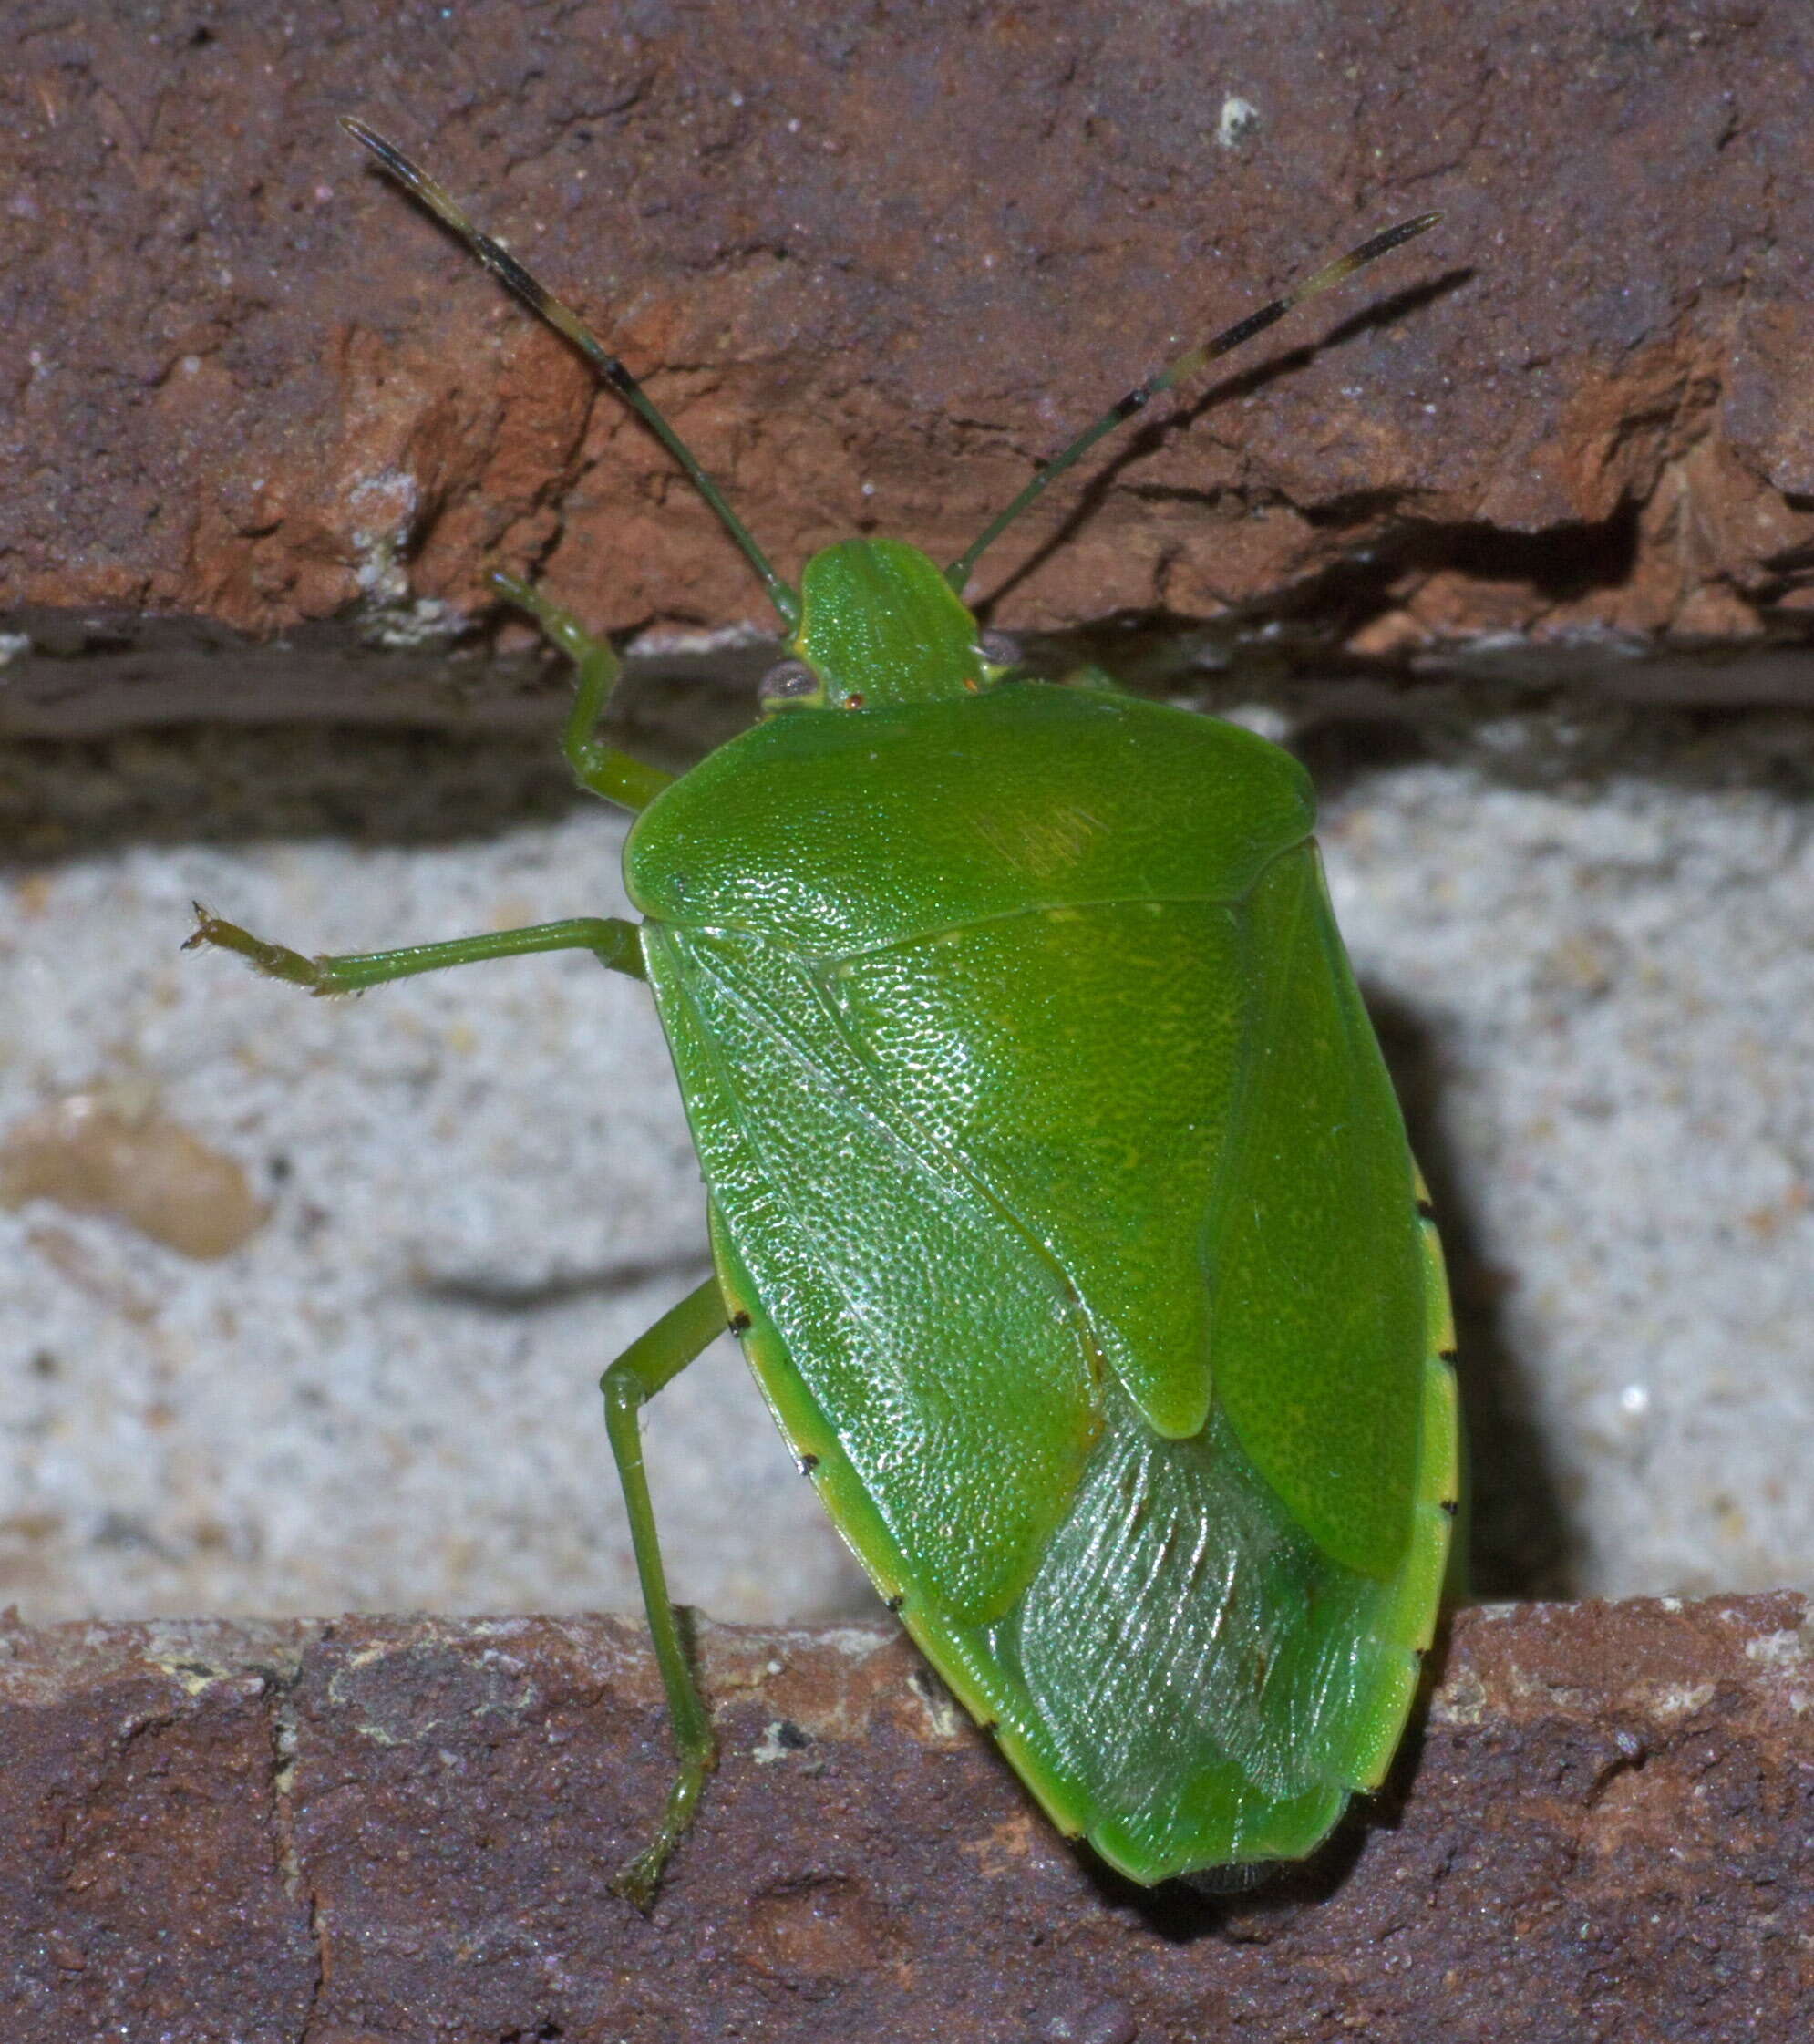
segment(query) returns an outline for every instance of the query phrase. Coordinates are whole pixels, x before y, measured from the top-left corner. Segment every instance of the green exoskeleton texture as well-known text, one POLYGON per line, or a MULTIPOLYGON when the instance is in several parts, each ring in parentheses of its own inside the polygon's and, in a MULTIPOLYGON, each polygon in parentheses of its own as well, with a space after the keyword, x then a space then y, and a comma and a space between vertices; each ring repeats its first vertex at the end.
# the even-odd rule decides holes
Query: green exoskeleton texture
MULTIPOLYGON (((1335 928, 1316 856, 1311 788, 1289 755, 1244 730, 1112 690, 1031 681, 989 662, 960 591, 982 547, 1085 447, 1153 394, 1427 223, 1380 235, 1139 388, 1057 458, 952 569, 896 541, 849 541, 813 556, 794 591, 724 512, 783 614, 788 643, 755 726, 673 781, 593 737, 617 667, 609 647, 525 586, 499 579, 580 667, 567 752, 584 785, 636 812, 624 860, 640 924, 594 918, 356 958, 306 958, 206 915, 197 934, 320 992, 512 953, 580 945, 649 983, 669 1044, 708 1189, 714 1275, 605 1372, 607 1414, 683 1764, 664 1821, 621 1884, 645 1904, 714 1764, 713 1731, 672 1614, 641 1457, 639 1409, 730 1323, 785 1437, 883 1597, 1060 1828, 1139 1882, 1306 1854, 1392 1760, 1438 1612, 1459 1476, 1451 1329, 1439 1253, 1393 1091, 1335 928)), ((391 145, 349 123, 384 163, 583 352, 725 507, 621 364, 391 145)))

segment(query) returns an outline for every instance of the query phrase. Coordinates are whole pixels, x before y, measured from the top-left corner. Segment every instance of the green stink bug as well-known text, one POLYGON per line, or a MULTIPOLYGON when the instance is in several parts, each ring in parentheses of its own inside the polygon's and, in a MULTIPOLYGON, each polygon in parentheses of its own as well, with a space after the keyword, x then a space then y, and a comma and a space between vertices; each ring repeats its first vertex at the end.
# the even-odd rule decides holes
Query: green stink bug
POLYGON ((350 132, 585 357, 664 441, 753 564, 787 626, 787 656, 763 684, 760 721, 675 779, 594 737, 618 668, 612 649, 527 585, 493 579, 578 666, 564 749, 581 785, 636 814, 624 853, 627 892, 645 920, 585 918, 366 955, 307 958, 203 913, 194 935, 320 994, 490 957, 580 946, 652 987, 706 1180, 714 1273, 604 1372, 606 1415, 681 1765, 659 1829, 619 1885, 645 1905, 715 1764, 714 1735, 669 1601, 641 1453, 639 1409, 730 1324, 788 1441, 888 1604, 1058 1826, 1139 1883, 1304 1855, 1391 1761, 1436 1618, 1458 1478, 1452 1336, 1439 1252, 1397 1107, 1323 891, 1307 777, 1289 755, 1243 729, 1101 687, 1035 682, 988 657, 961 594, 982 551, 1086 449, 1151 398, 1435 221, 1427 214, 1376 236, 1139 386, 1048 464, 949 570, 898 541, 846 541, 809 559, 798 591, 783 582, 640 387, 584 325, 387 141, 351 120, 350 132))

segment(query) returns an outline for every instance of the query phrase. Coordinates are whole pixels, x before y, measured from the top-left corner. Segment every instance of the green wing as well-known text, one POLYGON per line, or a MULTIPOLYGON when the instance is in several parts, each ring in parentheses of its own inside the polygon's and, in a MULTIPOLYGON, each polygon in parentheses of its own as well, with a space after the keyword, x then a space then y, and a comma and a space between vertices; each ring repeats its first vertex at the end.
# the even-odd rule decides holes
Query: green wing
POLYGON ((1439 1262, 1417 1214, 1401 1122, 1324 903, 1311 849, 1279 858, 1244 901, 1121 901, 989 917, 823 960, 751 936, 648 927, 646 952, 715 1204, 715 1244, 727 1292, 752 1318, 746 1347, 778 1420, 879 1587, 1057 1820, 1137 1878, 1306 1852, 1391 1756, 1435 1611, 1454 1482, 1454 1424, 1439 1262))
POLYGON ((937 1584, 943 1607, 966 1624, 996 1618, 1013 1605, 1073 1498, 1099 1429, 1083 1320, 1059 1271, 1010 1225, 962 1165, 913 1128, 845 1048, 810 967, 781 947, 751 937, 645 929, 645 950, 725 1247, 779 1347, 753 1343, 758 1378, 796 1453, 817 1458, 821 1486, 855 1478, 849 1507, 879 1521, 886 1545, 905 1559, 894 1572, 937 1584), (996 1402, 976 1378, 979 1355, 1010 1376, 1016 1395, 996 1402))
POLYGON ((1313 846, 1280 856, 1243 901, 1146 900, 1031 910, 879 947, 825 968, 842 1033, 899 1125, 932 1135, 1066 1274, 1113 1374, 1156 1431, 1180 1440, 1201 1432, 1215 1393, 1262 1473, 1327 1553, 1376 1577, 1395 1569, 1406 1539, 1420 1419, 1423 1282, 1403 1124, 1327 905, 1313 846))

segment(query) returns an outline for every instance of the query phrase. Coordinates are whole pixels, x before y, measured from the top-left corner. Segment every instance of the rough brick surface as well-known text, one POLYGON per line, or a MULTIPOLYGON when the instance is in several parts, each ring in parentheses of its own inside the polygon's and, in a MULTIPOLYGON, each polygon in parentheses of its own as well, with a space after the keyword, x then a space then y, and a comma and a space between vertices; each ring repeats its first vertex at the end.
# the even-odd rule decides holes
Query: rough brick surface
POLYGON ((756 586, 645 432, 336 131, 334 116, 356 109, 419 153, 640 368, 787 568, 813 544, 877 526, 954 552, 1064 437, 1138 375, 1364 231, 1434 205, 1445 224, 1257 347, 1228 379, 1167 408, 1002 546, 981 580, 1003 625, 1053 625, 1132 611, 1184 620, 1238 614, 1261 598, 1355 653, 1388 663, 1460 635, 1603 632, 1798 645, 1814 597, 1814 412, 1808 394, 1814 195, 1805 146, 1814 21, 1805 7, 1677 0, 1181 8, 1167 0, 917 7, 666 0, 194 7, 19 0, 0 95, 0 287, 11 369, 0 420, 0 621, 16 633, 5 705, 13 728, 53 730, 176 715, 421 714, 422 661, 484 612, 487 563, 532 566, 601 626, 764 620, 756 586), (241 662, 247 634, 287 654, 241 662))
POLYGON ((125 2039, 648 2040, 744 2037, 974 2044, 1212 2044, 1259 2038, 1395 2044, 1580 2044, 1583 2038, 1705 2044, 1810 2033, 1814 1977, 1805 1933, 1814 1905, 1814 1696, 1805 1600, 1786 1595, 1684 1606, 1673 1602, 1481 1608, 1457 1617, 1434 1703, 1389 1787, 1316 1864, 1246 1897, 1133 1889, 1063 1846, 897 1636, 883 1628, 769 1634, 705 1628, 704 1665, 725 1742, 724 1763, 651 1920, 610 1895, 608 1876, 657 1810, 667 1770, 658 1685, 636 1628, 608 1619, 77 1627, 0 1634, 0 1828, 9 1842, 0 1921, 0 2026, 37 2044, 125 2039))

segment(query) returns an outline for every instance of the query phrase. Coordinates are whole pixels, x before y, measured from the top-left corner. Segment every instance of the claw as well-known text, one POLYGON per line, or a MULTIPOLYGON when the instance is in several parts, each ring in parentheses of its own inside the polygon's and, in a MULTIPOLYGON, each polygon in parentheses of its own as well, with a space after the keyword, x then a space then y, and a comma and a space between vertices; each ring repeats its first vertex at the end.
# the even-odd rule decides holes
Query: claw
POLYGON ((341 991, 328 973, 326 961, 306 956, 286 947, 259 939, 244 929, 215 915, 199 903, 192 903, 198 925, 181 946, 184 951, 210 945, 233 952, 246 959, 261 974, 293 984, 317 995, 341 991))
POLYGON ((667 1853, 664 1848, 655 1846, 648 1849, 623 1866, 609 1883, 610 1891, 630 1902, 644 1916, 650 1915, 667 1853))

